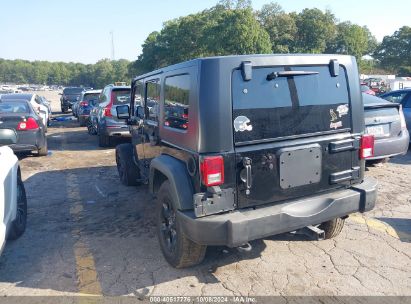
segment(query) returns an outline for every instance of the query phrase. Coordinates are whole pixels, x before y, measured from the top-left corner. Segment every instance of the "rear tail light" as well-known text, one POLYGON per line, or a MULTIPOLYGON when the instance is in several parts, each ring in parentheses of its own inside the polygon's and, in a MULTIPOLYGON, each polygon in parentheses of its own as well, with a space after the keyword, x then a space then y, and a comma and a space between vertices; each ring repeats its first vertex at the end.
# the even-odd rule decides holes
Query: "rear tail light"
POLYGON ((403 130, 407 129, 406 123, 404 115, 402 108, 402 106, 400 106, 399 111, 400 116, 401 128, 403 130))
POLYGON ((104 109, 104 116, 108 117, 112 117, 111 109, 114 102, 115 96, 116 98, 114 91, 111 92, 111 97, 110 102, 104 109))
POLYGON ((204 157, 200 164, 200 169, 202 178, 202 182, 206 187, 220 185, 224 183, 224 161, 222 156, 212 156, 210 157, 204 157))
POLYGON ((83 106, 87 107, 88 106, 88 102, 87 101, 84 101, 80 102, 81 103, 78 105, 83 106))
POLYGON ((366 134, 361 137, 360 148, 360 158, 363 159, 369 158, 374 156, 374 136, 372 135, 366 134))
POLYGON ((112 117, 111 110, 111 104, 109 105, 108 106, 104 108, 104 116, 108 117, 112 117))
POLYGON ((17 129, 17 130, 21 131, 30 130, 34 130, 39 128, 38 124, 37 124, 36 120, 30 117, 29 118, 24 120, 18 124, 17 129))

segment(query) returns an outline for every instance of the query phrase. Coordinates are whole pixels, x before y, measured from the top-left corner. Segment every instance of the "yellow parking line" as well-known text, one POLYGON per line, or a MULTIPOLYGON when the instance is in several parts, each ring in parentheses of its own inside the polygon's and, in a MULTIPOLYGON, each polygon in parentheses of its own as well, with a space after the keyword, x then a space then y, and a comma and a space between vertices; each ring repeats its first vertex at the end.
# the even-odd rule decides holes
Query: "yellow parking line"
POLYGON ((376 219, 368 218, 365 217, 359 214, 352 214, 351 216, 350 214, 350 219, 357 223, 367 225, 368 227, 381 232, 386 233, 391 236, 398 239, 400 238, 396 230, 386 223, 383 222, 376 219))
MULTIPOLYGON (((98 279, 94 258, 86 242, 83 241, 80 230, 76 228, 72 229, 72 238, 78 239, 74 245, 74 252, 76 264, 77 287, 79 292, 83 295, 102 295, 102 291, 100 283, 98 279)), ((68 198, 74 202, 70 209, 70 213, 75 220, 78 221, 83 210, 83 206, 81 202, 81 198, 78 189, 77 177, 73 174, 68 174, 67 179, 67 184, 68 198)))

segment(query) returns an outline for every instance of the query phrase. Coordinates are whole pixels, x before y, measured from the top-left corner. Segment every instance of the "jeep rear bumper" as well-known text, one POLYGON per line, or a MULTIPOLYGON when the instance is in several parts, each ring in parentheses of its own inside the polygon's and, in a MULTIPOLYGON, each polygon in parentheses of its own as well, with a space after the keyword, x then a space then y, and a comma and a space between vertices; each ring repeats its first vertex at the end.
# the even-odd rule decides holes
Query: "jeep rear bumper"
POLYGON ((185 212, 180 210, 177 214, 185 234, 194 242, 205 245, 225 245, 231 247, 243 245, 249 241, 296 230, 311 225, 315 225, 336 218, 345 216, 355 212, 364 212, 373 209, 376 199, 377 180, 367 177, 364 182, 350 188, 316 196, 263 207, 251 208, 233 211, 233 212, 196 218, 193 211, 185 212))

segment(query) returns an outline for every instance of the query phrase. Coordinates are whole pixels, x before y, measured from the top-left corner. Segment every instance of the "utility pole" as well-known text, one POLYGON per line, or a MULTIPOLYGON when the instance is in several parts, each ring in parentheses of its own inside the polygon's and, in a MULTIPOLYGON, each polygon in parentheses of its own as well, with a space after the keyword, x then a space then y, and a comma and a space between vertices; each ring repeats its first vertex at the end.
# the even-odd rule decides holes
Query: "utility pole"
POLYGON ((111 39, 111 60, 113 61, 115 60, 115 56, 114 41, 114 35, 113 31, 110 31, 111 39))

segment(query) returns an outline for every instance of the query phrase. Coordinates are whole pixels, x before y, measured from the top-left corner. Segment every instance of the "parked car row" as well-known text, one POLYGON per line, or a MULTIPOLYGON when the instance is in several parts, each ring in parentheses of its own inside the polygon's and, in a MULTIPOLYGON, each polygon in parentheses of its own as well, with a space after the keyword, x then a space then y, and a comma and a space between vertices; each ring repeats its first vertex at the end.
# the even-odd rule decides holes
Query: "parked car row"
POLYGON ((112 139, 114 137, 131 137, 128 126, 124 121, 117 118, 116 106, 130 103, 130 86, 110 84, 103 88, 103 90, 87 90, 80 93, 79 98, 71 103, 72 114, 76 117, 81 126, 86 126, 90 135, 97 135, 99 139, 99 146, 104 147, 111 145, 112 139))
POLYGON ((24 232, 26 228, 27 216, 27 199, 24 185, 22 181, 20 169, 17 158, 13 151, 8 145, 12 145, 17 143, 17 134, 14 129, 0 128, 0 193, 3 195, 0 195, 0 254, 4 247, 6 240, 18 239, 24 232))

